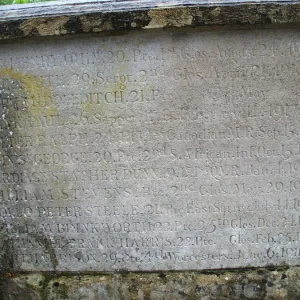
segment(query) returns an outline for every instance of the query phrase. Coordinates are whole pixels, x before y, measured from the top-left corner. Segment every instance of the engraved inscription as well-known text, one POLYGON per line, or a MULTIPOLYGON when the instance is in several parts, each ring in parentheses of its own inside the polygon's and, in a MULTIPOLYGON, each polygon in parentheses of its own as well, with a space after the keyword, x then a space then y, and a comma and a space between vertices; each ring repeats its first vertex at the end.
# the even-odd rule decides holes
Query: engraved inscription
POLYGON ((297 30, 287 29, 251 31, 201 32, 190 29, 184 32, 131 33, 125 36, 96 37, 33 41, 29 40, 20 47, 9 43, 1 45, 0 69, 0 241, 6 245, 1 251, 8 251, 13 269, 17 271, 42 271, 195 270, 290 264, 298 264, 300 256, 300 105, 299 101, 300 51, 300 37, 297 30))

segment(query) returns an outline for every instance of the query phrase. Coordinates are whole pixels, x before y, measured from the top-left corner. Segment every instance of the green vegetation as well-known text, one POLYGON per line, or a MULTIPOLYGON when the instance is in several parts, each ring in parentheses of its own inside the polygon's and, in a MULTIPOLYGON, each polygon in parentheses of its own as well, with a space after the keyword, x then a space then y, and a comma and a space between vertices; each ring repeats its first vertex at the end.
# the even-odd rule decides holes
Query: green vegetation
POLYGON ((55 1, 53 0, 0 0, 0 5, 13 4, 18 4, 33 3, 40 2, 51 1, 55 1))

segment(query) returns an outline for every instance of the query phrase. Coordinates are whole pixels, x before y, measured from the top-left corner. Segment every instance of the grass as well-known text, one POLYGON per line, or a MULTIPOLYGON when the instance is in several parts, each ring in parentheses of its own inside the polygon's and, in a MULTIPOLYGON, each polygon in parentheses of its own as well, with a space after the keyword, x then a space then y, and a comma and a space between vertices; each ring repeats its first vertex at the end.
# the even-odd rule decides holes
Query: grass
POLYGON ((32 3, 41 2, 50 1, 54 1, 52 0, 0 0, 0 5, 15 4, 19 4, 32 3))

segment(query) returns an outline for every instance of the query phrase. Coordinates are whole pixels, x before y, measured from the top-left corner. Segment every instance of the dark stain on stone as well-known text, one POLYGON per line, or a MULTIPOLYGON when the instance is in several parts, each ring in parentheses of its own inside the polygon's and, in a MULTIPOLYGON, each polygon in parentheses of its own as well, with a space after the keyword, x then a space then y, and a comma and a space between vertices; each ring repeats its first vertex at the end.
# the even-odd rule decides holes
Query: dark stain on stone
POLYGON ((114 30, 134 30, 141 29, 145 27, 150 23, 151 19, 148 14, 148 11, 144 11, 142 12, 118 12, 111 14, 107 13, 103 14, 102 24, 109 24, 111 28, 109 29, 114 30))
POLYGON ((140 13, 137 15, 133 14, 133 20, 136 24, 136 26, 132 29, 140 29, 145 27, 148 26, 151 20, 151 18, 149 16, 148 11, 143 11, 145 12, 140 13))
POLYGON ((115 16, 114 14, 112 20, 111 18, 111 22, 113 29, 113 30, 130 29, 133 18, 132 19, 132 14, 128 12, 124 12, 120 13, 117 13, 115 16))
POLYGON ((199 285, 196 285, 195 289, 197 293, 198 292, 199 293, 200 292, 205 289, 199 285))
POLYGON ((9 38, 17 38, 22 37, 24 36, 24 32, 20 29, 20 25, 21 25, 23 21, 22 20, 18 20, 16 21, 11 21, 3 23, 0 23, 0 37, 9 38))
POLYGON ((74 256, 78 261, 81 261, 83 257, 83 255, 81 251, 77 252, 74 254, 74 256))
POLYGON ((38 29, 37 28, 33 28, 31 31, 31 36, 39 36, 40 35, 38 29))
POLYGON ((204 21, 203 17, 199 16, 195 15, 197 16, 193 16, 191 26, 196 27, 194 26, 198 26, 202 25, 201 26, 205 25, 205 21, 204 21))
POLYGON ((14 268, 15 266, 14 261, 14 257, 13 252, 14 254, 14 249, 12 241, 6 235, 2 235, 4 236, 0 237, 0 274, 3 274, 7 272, 11 272, 14 268))
POLYGON ((131 273, 126 269, 120 269, 119 268, 118 273, 124 275, 122 276, 126 276, 131 273))
POLYGON ((36 239, 38 243, 44 247, 45 251, 49 256, 52 265, 53 271, 57 272, 56 271, 57 267, 59 263, 57 259, 55 251, 52 247, 52 244, 49 238, 47 238, 47 237, 37 233, 30 233, 30 237, 31 236, 36 239))
POLYGON ((73 16, 69 18, 65 25, 65 29, 66 29, 68 33, 73 34, 77 33, 81 33, 85 32, 83 30, 81 21, 79 17, 78 17, 73 16))

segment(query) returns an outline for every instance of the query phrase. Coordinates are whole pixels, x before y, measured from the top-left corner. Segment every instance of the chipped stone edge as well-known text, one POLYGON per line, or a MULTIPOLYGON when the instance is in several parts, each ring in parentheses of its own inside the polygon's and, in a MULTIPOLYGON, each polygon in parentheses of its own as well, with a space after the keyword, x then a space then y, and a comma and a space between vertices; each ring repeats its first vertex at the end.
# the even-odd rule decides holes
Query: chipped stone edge
MULTIPOLYGON (((169 28, 196 27, 225 26, 256 26, 265 27, 277 25, 287 25, 300 26, 300 1, 291 2, 239 3, 235 3, 204 5, 205 4, 176 5, 137 8, 129 6, 127 11, 120 10, 118 11, 113 10, 109 11, 102 8, 87 10, 80 11, 80 5, 74 10, 67 13, 63 9, 64 15, 58 8, 52 13, 43 13, 39 14, 33 10, 30 15, 26 14, 22 17, 16 18, 17 14, 16 9, 12 11, 10 16, 6 8, 6 15, 0 10, 0 40, 30 37, 53 36, 60 36, 87 33, 95 33, 117 31, 126 31, 169 28)), ((37 6, 37 10, 41 6, 37 6)))

